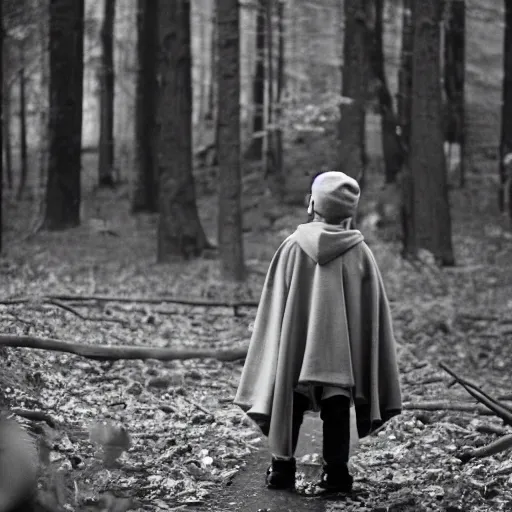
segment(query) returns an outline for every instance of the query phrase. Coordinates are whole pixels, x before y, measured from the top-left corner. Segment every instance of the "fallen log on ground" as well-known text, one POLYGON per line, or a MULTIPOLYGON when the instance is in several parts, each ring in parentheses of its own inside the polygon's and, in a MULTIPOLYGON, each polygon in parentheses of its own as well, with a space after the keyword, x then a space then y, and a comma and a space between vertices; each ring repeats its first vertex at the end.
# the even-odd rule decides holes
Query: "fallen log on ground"
POLYGON ((43 422, 47 423, 49 427, 55 428, 56 423, 48 414, 41 411, 35 411, 26 409, 18 408, 10 408, 9 412, 23 418, 33 421, 43 422))
POLYGON ((494 425, 482 424, 484 425, 480 425, 476 426, 476 431, 481 433, 488 434, 493 434, 502 436, 506 435, 510 432, 505 428, 500 426, 494 425))
POLYGON ((0 299, 0 304, 5 305, 10 305, 23 304, 31 302, 42 302, 55 300, 59 301, 82 302, 104 302, 143 303, 152 304, 171 303, 175 304, 199 307, 228 307, 237 308, 239 307, 258 308, 258 301, 240 301, 218 300, 220 301, 202 299, 180 298, 168 296, 156 297, 132 296, 89 295, 65 294, 49 294, 37 298, 25 297, 0 299))
POLYGON ((457 456, 461 461, 465 463, 474 458, 481 458, 496 454, 506 450, 512 447, 512 434, 508 434, 487 445, 474 449, 463 452, 457 456))
POLYGON ((184 349, 159 348, 155 347, 138 347, 123 345, 118 346, 86 345, 79 343, 72 343, 50 338, 28 336, 0 335, 0 346, 39 349, 69 353, 90 359, 102 361, 129 360, 141 360, 154 359, 164 361, 194 359, 215 359, 221 361, 234 361, 246 358, 248 345, 235 348, 221 350, 196 348, 184 349))
POLYGON ((478 404, 444 401, 420 401, 416 402, 406 402, 402 405, 404 410, 422 410, 435 412, 436 411, 455 411, 472 413, 476 413, 480 415, 494 415, 494 413, 487 408, 478 404))

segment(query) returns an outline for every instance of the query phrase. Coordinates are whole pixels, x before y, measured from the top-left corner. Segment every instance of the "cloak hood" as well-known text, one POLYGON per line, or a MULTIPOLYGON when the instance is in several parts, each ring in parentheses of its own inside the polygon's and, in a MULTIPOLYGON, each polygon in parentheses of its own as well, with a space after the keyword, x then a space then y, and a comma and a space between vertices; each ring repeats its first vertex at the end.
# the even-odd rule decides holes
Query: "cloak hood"
POLYGON ((296 231, 296 239, 299 245, 304 252, 319 265, 323 265, 344 254, 350 249, 364 240, 364 238, 360 231, 352 229, 347 229, 340 225, 333 225, 322 222, 315 221, 305 224, 299 225, 296 231))

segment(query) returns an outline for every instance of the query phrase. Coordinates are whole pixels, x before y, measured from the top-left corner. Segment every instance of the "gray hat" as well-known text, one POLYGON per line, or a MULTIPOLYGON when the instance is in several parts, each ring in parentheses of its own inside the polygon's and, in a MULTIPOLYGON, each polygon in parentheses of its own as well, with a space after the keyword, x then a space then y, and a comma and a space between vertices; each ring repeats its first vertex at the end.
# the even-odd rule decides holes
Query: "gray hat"
POLYGON ((317 176, 313 182, 311 190, 311 197, 314 203, 314 211, 326 219, 343 219, 353 217, 357 208, 360 195, 360 187, 356 180, 341 172, 335 171, 328 171, 317 176))

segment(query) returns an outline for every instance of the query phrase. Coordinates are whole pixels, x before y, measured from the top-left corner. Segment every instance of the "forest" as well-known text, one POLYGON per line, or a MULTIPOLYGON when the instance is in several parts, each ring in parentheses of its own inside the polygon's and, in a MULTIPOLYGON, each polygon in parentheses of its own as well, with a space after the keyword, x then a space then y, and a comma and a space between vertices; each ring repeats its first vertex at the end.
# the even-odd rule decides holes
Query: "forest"
POLYGON ((251 511, 503 511, 512 509, 512 343, 512 0, 0 0, 1 101, 0 162, 0 512, 121 511, 193 510, 198 512, 251 511), (267 270, 277 248, 307 217, 307 197, 314 175, 329 170, 340 170, 358 181, 362 194, 353 226, 361 231, 380 268, 391 306, 403 397, 403 412, 362 440, 351 430, 351 460, 356 492, 340 500, 311 499, 311 483, 321 466, 322 427, 318 414, 307 414, 298 446, 296 493, 273 493, 264 487, 268 456, 265 436, 233 402, 242 371, 267 270))

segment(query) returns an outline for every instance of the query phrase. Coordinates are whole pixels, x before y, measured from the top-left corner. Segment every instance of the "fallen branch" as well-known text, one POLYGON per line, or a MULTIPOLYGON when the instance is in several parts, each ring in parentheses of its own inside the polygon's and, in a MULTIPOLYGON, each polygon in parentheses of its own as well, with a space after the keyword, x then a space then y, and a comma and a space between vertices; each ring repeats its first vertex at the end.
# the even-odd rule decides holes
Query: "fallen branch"
POLYGON ((481 433, 488 434, 506 435, 509 431, 506 429, 502 427, 495 425, 491 425, 484 424, 476 426, 476 431, 481 433))
POLYGON ((73 314, 83 320, 87 319, 83 315, 78 311, 74 308, 68 305, 63 303, 56 299, 51 299, 47 302, 73 314))
MULTIPOLYGON (((41 300, 27 300, 26 302, 22 302, 18 299, 11 303, 13 305, 27 304, 33 302, 35 302, 39 304, 55 306, 64 310, 72 314, 85 321, 110 322, 118 323, 123 325, 127 325, 130 323, 123 319, 113 317, 103 316, 92 316, 84 315, 77 310, 73 307, 60 301, 60 300, 52 298, 44 298, 41 300)), ((0 302, 1 305, 9 305, 8 303, 0 302)))
POLYGON ((136 347, 123 345, 119 346, 85 345, 78 343, 71 343, 49 338, 29 336, 0 335, 0 346, 30 348, 68 353, 91 359, 103 361, 114 360, 143 360, 152 359, 164 361, 194 359, 205 359, 209 358, 221 361, 234 361, 246 358, 248 346, 225 350, 193 349, 176 349, 149 347, 136 347))
POLYGON ((55 428, 56 423, 48 414, 40 411, 34 411, 25 409, 17 408, 12 408, 8 411, 16 415, 32 421, 43 421, 47 423, 51 428, 55 428))
POLYGON ((83 320, 86 321, 105 322, 118 323, 122 325, 128 325, 129 323, 128 321, 120 318, 105 316, 91 316, 82 314, 74 308, 68 305, 54 299, 50 299, 48 303, 49 304, 57 306, 73 314, 83 320))
POLYGON ((467 392, 473 396, 474 398, 487 407, 496 415, 503 420, 504 423, 512 426, 512 410, 510 409, 504 404, 498 401, 483 391, 475 384, 457 375, 454 371, 447 367, 444 363, 440 363, 439 366, 453 377, 460 384, 465 388, 467 392))
POLYGON ((421 381, 415 382, 408 382, 409 385, 414 386, 422 386, 440 382, 443 382, 444 380, 442 377, 438 376, 430 376, 421 381))
POLYGON ((422 401, 418 402, 407 402, 403 404, 403 410, 415 410, 438 411, 455 411, 475 413, 482 415, 493 415, 493 413, 486 407, 476 404, 456 402, 440 401, 422 401))
POLYGON ((182 400, 196 408, 201 411, 208 416, 213 417, 214 417, 214 414, 200 404, 187 398, 183 397, 182 396, 182 400))
MULTIPOLYGON (((233 308, 236 315, 239 308, 243 307, 252 308, 258 308, 259 301, 216 301, 200 299, 182 299, 168 296, 158 297, 126 296, 90 295, 58 294, 51 294, 38 298, 39 302, 60 301, 85 302, 105 302, 138 303, 156 304, 169 303, 197 307, 216 307, 233 308)), ((22 297, 20 298, 0 299, 0 305, 8 305, 25 304, 34 301, 34 298, 22 297)))
POLYGON ((481 458, 496 454, 506 450, 512 447, 512 434, 508 434, 485 446, 478 448, 466 451, 458 455, 458 458, 464 463, 474 458, 481 458))
POLYGON ((461 312, 457 314, 457 317, 462 318, 462 319, 477 322, 483 321, 494 322, 499 320, 499 317, 495 315, 479 314, 467 312, 461 312))

